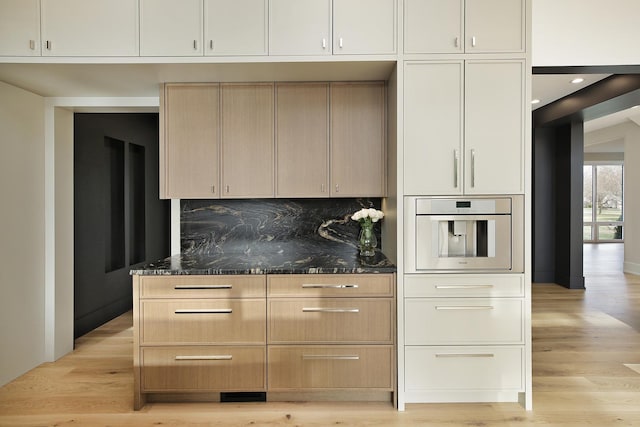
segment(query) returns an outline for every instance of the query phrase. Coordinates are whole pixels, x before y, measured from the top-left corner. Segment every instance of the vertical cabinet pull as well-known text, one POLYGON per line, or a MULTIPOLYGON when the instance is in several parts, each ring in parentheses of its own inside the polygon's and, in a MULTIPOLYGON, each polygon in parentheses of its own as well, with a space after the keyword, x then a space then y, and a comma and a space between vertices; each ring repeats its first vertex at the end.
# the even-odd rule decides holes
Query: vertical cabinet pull
POLYGON ((324 193, 325 191, 325 185, 323 184, 321 184, 321 193, 324 193))
POLYGON ((35 50, 35 40, 31 39, 33 40, 29 40, 29 46, 31 50, 35 50))
POLYGON ((197 50, 197 40, 193 40, 193 49, 196 50, 197 50))
POLYGON ((229 193, 230 191, 230 186, 228 185, 226 185, 226 193, 229 193))
POLYGON ((45 44, 45 46, 47 50, 51 50, 52 48, 52 42, 49 40, 47 40, 45 44))
POLYGON ((459 159, 458 150, 454 148, 453 160, 454 174, 453 172, 454 178, 454 188, 458 188, 458 169, 459 159))
POLYGON ((339 191, 339 184, 335 184, 335 192, 338 193, 339 191))
POLYGON ((216 194, 215 193, 216 191, 215 189, 215 185, 212 185, 211 188, 212 193, 216 194))
POLYGON ((211 51, 212 50, 214 49, 214 44, 213 40, 210 40, 209 46, 211 51))
POLYGON ((456 36, 454 39, 454 45, 457 49, 459 46, 459 37, 456 36))
POLYGON ((341 36, 339 39, 339 48, 342 49, 343 47, 343 39, 341 36))
POLYGON ((471 155, 471 163, 470 167, 471 171, 471 186, 472 188, 475 187, 475 149, 471 149, 470 153, 471 155))
POLYGON ((326 49, 326 38, 322 38, 322 49, 326 49))
POLYGON ((471 39, 472 43, 472 47, 476 47, 476 38, 474 35, 471 39))

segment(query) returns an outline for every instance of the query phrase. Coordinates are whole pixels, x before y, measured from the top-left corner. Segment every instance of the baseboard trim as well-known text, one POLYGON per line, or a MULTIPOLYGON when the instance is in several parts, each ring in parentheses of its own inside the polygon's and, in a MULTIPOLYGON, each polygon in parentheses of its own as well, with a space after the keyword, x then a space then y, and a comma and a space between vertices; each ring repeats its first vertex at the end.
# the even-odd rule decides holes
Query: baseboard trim
POLYGON ((640 275, 640 263, 636 263, 628 261, 623 262, 623 272, 629 274, 640 275))

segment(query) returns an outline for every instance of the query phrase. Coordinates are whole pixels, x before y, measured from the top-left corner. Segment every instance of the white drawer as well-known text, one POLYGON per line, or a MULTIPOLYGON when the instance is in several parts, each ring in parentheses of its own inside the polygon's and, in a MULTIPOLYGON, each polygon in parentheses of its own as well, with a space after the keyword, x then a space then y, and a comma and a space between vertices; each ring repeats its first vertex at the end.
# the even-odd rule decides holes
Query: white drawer
POLYGON ((454 345, 477 344, 524 344, 524 304, 522 299, 487 299, 475 298, 471 299, 459 298, 412 298, 405 300, 405 344, 410 345, 454 345))
POLYGON ((404 275, 404 297, 524 297, 524 275, 489 275, 441 274, 439 275, 404 275))
POLYGON ((483 346, 481 347, 406 347, 405 354, 405 389, 408 393, 426 391, 524 391, 524 358, 523 347, 519 346, 507 347, 483 346))

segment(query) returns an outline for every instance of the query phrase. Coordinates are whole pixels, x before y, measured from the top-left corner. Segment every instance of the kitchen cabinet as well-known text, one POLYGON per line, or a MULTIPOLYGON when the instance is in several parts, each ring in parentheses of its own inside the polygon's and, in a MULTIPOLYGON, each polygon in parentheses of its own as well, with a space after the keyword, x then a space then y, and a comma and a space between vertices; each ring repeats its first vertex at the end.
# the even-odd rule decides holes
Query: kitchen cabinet
POLYGON ((40 0, 0 0, 0 56, 39 56, 41 51, 40 46, 40 0))
POLYGON ((333 54, 396 54, 396 14, 397 9, 396 0, 333 0, 333 54))
POLYGON ((407 402, 474 401, 517 400, 518 393, 524 391, 525 375, 525 291, 523 275, 507 275, 436 274, 432 275, 405 275, 405 389, 407 402))
POLYGON ((524 191, 523 173, 524 165, 524 62, 520 60, 492 60, 480 61, 470 60, 466 61, 439 61, 407 62, 405 68, 404 110, 405 114, 404 184, 406 195, 502 194, 518 194, 524 191))
POLYGON ((134 408, 138 411, 145 403, 149 393, 181 392, 266 391, 266 280, 264 275, 200 276, 142 276, 134 275, 133 280, 134 310, 134 408))
POLYGON ((393 391, 395 380, 395 302, 394 276, 390 274, 359 275, 267 275, 268 335, 267 341, 268 355, 268 391, 293 391, 300 392, 318 390, 324 391, 345 389, 393 391))
POLYGON ((329 83, 277 83, 276 88, 276 197, 328 197, 329 191, 329 83))
POLYGON ((405 20, 405 53, 411 54, 426 53, 520 53, 525 51, 525 0, 406 0, 404 12, 405 20))
POLYGON ((266 55, 268 51, 268 0, 204 0, 204 13, 205 18, 204 25, 205 55, 266 55))
POLYGON ((41 0, 41 12, 42 56, 139 56, 138 0, 41 0))
POLYGON ((330 55, 332 46, 331 37, 332 0, 270 0, 269 5, 269 55, 330 55))
POLYGON ((274 86, 271 82, 263 84, 222 84, 221 89, 221 169, 223 198, 270 197, 274 196, 274 95, 274 86))
POLYGON ((380 197, 385 196, 385 151, 386 115, 385 86, 383 82, 350 82, 348 83, 331 83, 330 91, 330 195, 334 197, 359 197, 363 196, 380 197))
POLYGON ((140 56, 191 56, 203 54, 202 32, 203 22, 203 5, 202 0, 140 0, 140 56))
POLYGON ((219 84, 166 84, 161 92, 161 135, 160 154, 161 160, 160 198, 215 198, 219 197, 219 89, 219 84))

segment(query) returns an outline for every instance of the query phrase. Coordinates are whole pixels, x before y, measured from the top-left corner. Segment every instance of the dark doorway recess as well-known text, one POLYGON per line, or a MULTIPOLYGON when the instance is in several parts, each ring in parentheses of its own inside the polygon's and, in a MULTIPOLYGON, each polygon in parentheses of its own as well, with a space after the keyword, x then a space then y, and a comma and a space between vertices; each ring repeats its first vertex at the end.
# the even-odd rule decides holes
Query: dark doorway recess
POLYGON ((584 122, 629 108, 640 103, 640 67, 634 66, 606 67, 546 67, 533 69, 533 74, 609 73, 613 75, 534 111, 532 119, 533 127, 533 187, 532 278, 534 282, 554 282, 571 289, 584 289, 583 260, 583 212, 582 205, 584 150, 584 122))
POLYGON ((138 264, 163 258, 169 255, 170 206, 168 201, 158 199, 158 113, 75 113, 74 118, 74 334, 76 338, 132 308, 132 291, 129 270, 138 264))

